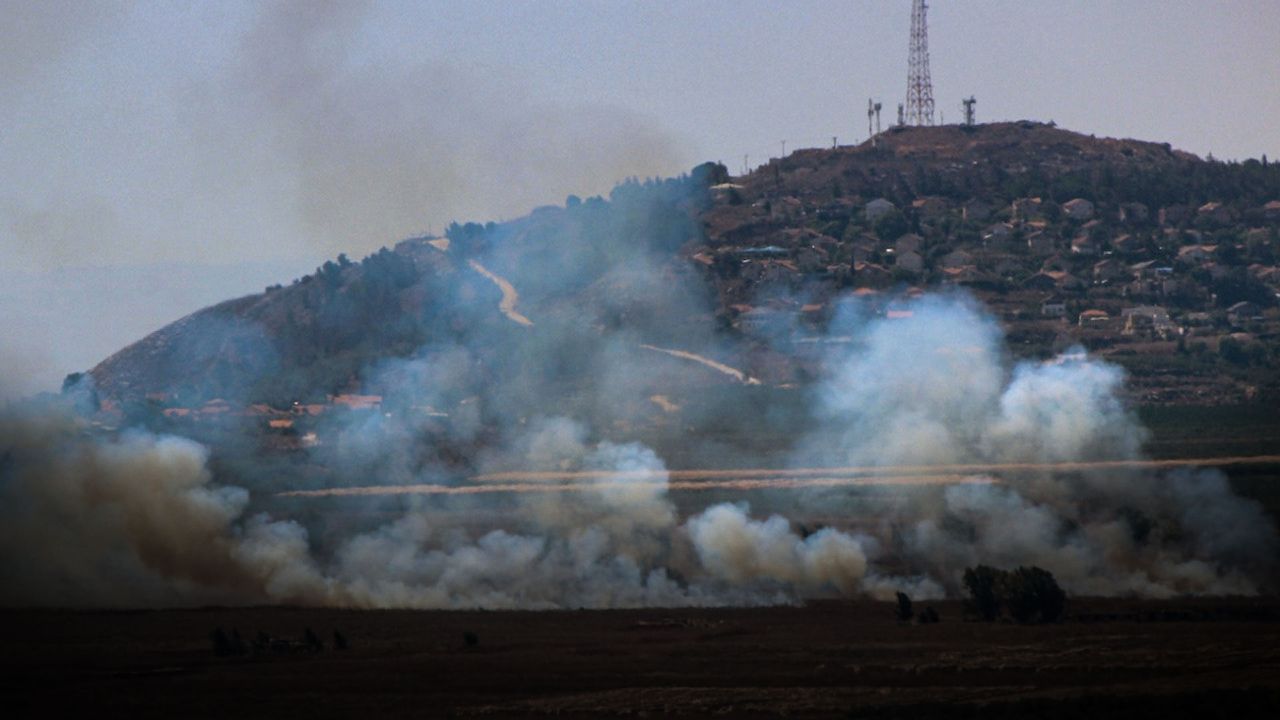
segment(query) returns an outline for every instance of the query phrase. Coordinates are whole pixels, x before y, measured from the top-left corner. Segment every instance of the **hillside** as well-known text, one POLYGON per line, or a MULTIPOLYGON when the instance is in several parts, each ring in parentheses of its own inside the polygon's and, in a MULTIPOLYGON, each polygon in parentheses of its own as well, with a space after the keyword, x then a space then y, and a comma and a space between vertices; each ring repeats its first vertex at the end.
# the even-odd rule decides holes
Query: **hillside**
POLYGON ((232 408, 324 404, 343 394, 386 397, 386 402, 447 412, 479 396, 483 424, 498 421, 486 413, 548 413, 547 398, 619 421, 635 419, 632 411, 598 407, 601 386, 627 387, 618 399, 663 414, 652 395, 678 394, 683 386, 734 385, 756 378, 766 387, 803 387, 822 359, 813 351, 839 307, 855 298, 873 313, 891 312, 895 299, 925 289, 964 286, 996 313, 1016 354, 1038 358, 1078 342, 1129 367, 1133 397, 1142 402, 1240 402, 1274 391, 1273 363, 1280 353, 1276 307, 1280 170, 1264 161, 1224 165, 1153 143, 1094 138, 1034 122, 894 129, 856 147, 801 150, 736 179, 710 163, 679 179, 624 182, 608 198, 570 199, 511 222, 451 226, 444 239, 412 238, 355 263, 342 256, 308 276, 197 312, 120 351, 90 371, 106 407, 182 415, 218 398, 232 408), (618 356, 635 361, 617 378, 618 356))

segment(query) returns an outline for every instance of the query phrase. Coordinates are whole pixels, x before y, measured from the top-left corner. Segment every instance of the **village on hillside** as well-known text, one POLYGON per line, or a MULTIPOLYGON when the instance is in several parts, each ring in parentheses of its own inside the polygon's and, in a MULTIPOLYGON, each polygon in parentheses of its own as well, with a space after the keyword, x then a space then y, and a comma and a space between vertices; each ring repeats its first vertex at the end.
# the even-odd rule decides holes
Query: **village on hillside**
MULTIPOLYGON (((1238 401, 1252 400, 1250 385, 1215 376, 1221 368, 1262 369, 1280 348, 1280 268, 1280 199, 1245 206, 1218 201, 1151 207, 1140 202, 1098 202, 1078 196, 1059 203, 1044 197, 1018 197, 1006 202, 925 195, 897 203, 885 198, 815 192, 757 191, 749 202, 750 187, 731 178, 712 187, 716 205, 706 215, 707 241, 688 255, 718 289, 725 320, 744 335, 802 359, 819 339, 838 302, 852 295, 881 317, 901 317, 902 300, 929 290, 963 288, 977 297, 1000 319, 1015 355, 1043 358, 1077 344, 1121 363, 1130 370, 1135 399, 1145 402, 1223 402, 1223 391, 1238 401)), ((783 357, 751 370, 777 383, 793 370, 783 357)))

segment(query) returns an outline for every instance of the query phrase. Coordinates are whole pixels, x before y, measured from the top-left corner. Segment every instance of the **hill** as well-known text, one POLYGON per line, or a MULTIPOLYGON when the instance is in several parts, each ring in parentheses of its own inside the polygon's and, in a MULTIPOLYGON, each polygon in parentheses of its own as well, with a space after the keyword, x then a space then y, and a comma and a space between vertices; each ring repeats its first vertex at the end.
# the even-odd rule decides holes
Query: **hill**
POLYGON ((1038 358, 1077 342, 1127 365, 1136 399, 1148 402, 1233 402, 1257 398, 1276 382, 1268 371, 1279 350, 1275 301, 1280 276, 1275 267, 1280 210, 1280 171, 1264 160, 1221 164, 1149 142, 1094 138, 1034 122, 893 129, 859 146, 798 151, 736 179, 709 163, 678 179, 623 182, 606 198, 568 198, 564 207, 545 207, 512 222, 450 226, 445 238, 412 238, 355 263, 342 256, 303 278, 197 312, 116 353, 90 372, 107 405, 196 410, 214 398, 236 407, 324 403, 341 394, 394 395, 402 406, 455 407, 467 398, 502 394, 483 406, 525 416, 549 401, 593 403, 601 384, 640 385, 639 401, 674 387, 648 379, 663 362, 691 371, 675 383, 741 383, 716 363, 773 387, 803 385, 816 368, 809 340, 821 337, 840 304, 856 296, 874 313, 889 313, 896 298, 925 289, 960 286, 977 295, 999 318, 1016 354, 1038 358), (618 379, 613 361, 620 355, 645 359, 618 379), (431 374, 407 393, 404 372, 431 374), (696 361, 644 347, 696 354, 696 361))

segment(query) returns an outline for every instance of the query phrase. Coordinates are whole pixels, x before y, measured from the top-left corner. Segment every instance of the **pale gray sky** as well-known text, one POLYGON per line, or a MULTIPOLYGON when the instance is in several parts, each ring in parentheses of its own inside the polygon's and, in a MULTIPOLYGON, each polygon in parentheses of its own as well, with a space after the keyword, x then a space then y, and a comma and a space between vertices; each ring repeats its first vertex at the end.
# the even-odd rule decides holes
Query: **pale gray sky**
MULTIPOLYGON (((0 264, 29 279, 10 285, 0 317, 0 369, 21 392, 45 386, 162 324, 216 299, 260 289, 277 273, 296 275, 343 250, 355 258, 405 236, 457 220, 507 219, 568 195, 604 193, 621 177, 676 174, 704 160, 759 164, 781 149, 865 140, 865 101, 874 96, 890 111, 904 96, 910 1, 534 2, 67 2, 0 0, 0 264), (31 320, 48 295, 92 282, 93 299, 72 311, 82 332, 31 320), (206 280, 173 287, 155 300, 145 290, 165 270, 156 263, 210 268, 206 280), (106 267, 119 274, 115 287, 88 269, 106 267)), ((960 119, 960 98, 976 94, 978 121, 1032 118, 1084 132, 1168 142, 1187 151, 1230 159, 1280 154, 1280 3, 1269 0, 1218 2, 939 0, 929 8, 932 76, 938 108, 950 123, 960 119)))

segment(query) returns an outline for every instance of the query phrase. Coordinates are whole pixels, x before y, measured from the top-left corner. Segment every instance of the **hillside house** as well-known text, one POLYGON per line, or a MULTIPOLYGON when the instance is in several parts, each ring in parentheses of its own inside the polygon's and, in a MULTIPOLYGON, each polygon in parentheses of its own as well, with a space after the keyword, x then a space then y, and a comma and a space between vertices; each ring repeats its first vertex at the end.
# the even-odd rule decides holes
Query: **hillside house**
POLYGON ((970 253, 963 250, 956 250, 943 256, 940 260, 940 266, 945 269, 949 269, 958 268, 974 264, 974 258, 970 253))
POLYGON ((864 207, 864 211, 865 217, 868 222, 874 222, 896 209, 896 205, 884 198, 876 198, 867 203, 864 207))
POLYGON ((895 253, 896 260, 895 265, 899 268, 917 274, 923 271, 924 263, 922 256, 918 253, 910 250, 902 253, 895 253))
POLYGON ((1044 260, 1041 265, 1040 269, 1047 271, 1069 271, 1073 263, 1066 258, 1058 254, 1054 254, 1044 260))
POLYGON ((1076 198, 1066 202, 1062 206, 1062 210, 1066 217, 1073 221, 1080 222, 1086 222, 1093 218, 1094 212, 1094 204, 1088 200, 1081 198, 1076 198))
POLYGON ((1046 291, 1076 292, 1084 289, 1084 283, 1069 272, 1062 271, 1042 270, 1029 278, 1022 283, 1022 287, 1029 290, 1046 291))
POLYGON ((962 208, 962 216, 965 221, 977 223, 985 222, 990 216, 993 208, 987 202, 975 198, 965 202, 962 208))
POLYGON ((943 198, 936 196, 930 196, 916 199, 912 203, 912 209, 920 220, 935 220, 946 215, 950 208, 948 202, 943 198))
POLYGON ((1137 306, 1122 309, 1121 318, 1124 323, 1122 334, 1128 336, 1137 336, 1167 338, 1176 333, 1176 329, 1169 316, 1167 309, 1159 306, 1137 306))
POLYGON ((853 243, 850 248, 850 259, 855 263, 872 261, 877 254, 876 246, 871 242, 866 240, 858 240, 853 243))
POLYGON ((1263 217, 1267 220, 1273 222, 1280 222, 1280 200, 1273 200, 1266 203, 1262 206, 1263 217))
POLYGON ((1011 206, 1011 213, 1012 217, 1015 221, 1026 222, 1035 219, 1039 219, 1043 217, 1044 207, 1044 201, 1038 197, 1032 198, 1022 198, 1014 200, 1011 206))
POLYGON ((342 407, 351 410, 375 410, 379 408, 382 402, 382 396, 376 395, 340 394, 341 395, 329 396, 330 403, 336 407, 342 407))
POLYGON ((221 398, 215 398, 208 401, 195 412, 200 415, 207 416, 220 415, 230 413, 232 408, 229 402, 221 398))
POLYGON ((1131 274, 1135 279, 1144 280, 1154 279, 1156 277, 1158 265, 1156 260, 1147 260, 1130 265, 1129 268, 1131 274))
POLYGON ((1082 328, 1104 326, 1109 323, 1111 318, 1107 312, 1099 309, 1090 309, 1081 312, 1077 319, 1077 325, 1082 328))
POLYGON ((1226 314, 1228 322, 1232 327, 1240 327, 1250 322, 1259 321, 1263 320, 1263 311, 1262 307, 1255 303, 1248 301, 1241 301, 1229 307, 1226 314))
POLYGON ((737 328, 745 334, 760 338, 778 339, 788 336, 794 331, 797 319, 795 311, 769 306, 764 306, 750 309, 738 316, 737 321, 737 328))
POLYGON ((986 227, 983 231, 981 237, 984 242, 997 241, 1005 241, 1012 237, 1014 230, 1010 224, 1006 223, 995 223, 986 227))
POLYGON ((1056 249, 1055 239, 1048 234, 1042 231, 1033 233, 1027 236, 1027 244, 1028 250, 1032 255, 1039 256, 1045 256, 1052 255, 1056 249))
POLYGON ((1210 245, 1191 245, 1180 248, 1177 254, 1178 261, 1190 265, 1198 265, 1206 263, 1212 259, 1216 246, 1210 245))
POLYGON ((855 287, 881 289, 889 287, 892 282, 892 277, 890 272, 882 266, 866 262, 855 263, 853 270, 853 280, 855 287))
POLYGON ((1040 314, 1045 317, 1054 318, 1060 318, 1065 317, 1067 309, 1065 300, 1059 297, 1054 296, 1046 299, 1041 303, 1040 314))
POLYGON ((1198 218, 1204 219, 1214 224, 1222 226, 1227 225, 1233 222, 1235 218, 1234 213, 1231 208, 1220 202, 1214 201, 1206 203, 1198 208, 1196 212, 1198 218))
POLYGON ((908 233, 901 236, 896 240, 893 248, 895 253, 899 255, 908 252, 914 252, 918 253, 921 249, 924 240, 920 235, 912 233, 908 233))
POLYGON ((1101 255, 1101 246, 1099 242, 1089 235, 1081 235, 1072 239, 1070 247, 1073 254, 1090 257, 1101 255))
POLYGON ((983 280, 984 278, 974 265, 966 265, 958 267, 950 267, 942 269, 942 283, 958 284, 977 282, 983 280))
POLYGON ((1122 234, 1111 241, 1112 248, 1118 253, 1125 255, 1135 255, 1139 253, 1144 249, 1141 240, 1130 234, 1122 234))
POLYGON ((1265 228, 1251 228, 1244 233, 1244 243, 1246 248, 1249 253, 1255 255, 1271 244, 1272 234, 1272 230, 1265 228))
POLYGON ((1129 269, 1124 263, 1114 258, 1107 258, 1094 264, 1092 268, 1092 275, 1095 283, 1110 283, 1125 278, 1129 276, 1129 269))
POLYGON ((1119 207, 1118 219, 1123 223, 1132 225, 1146 223, 1151 213, 1145 204, 1138 202, 1131 202, 1129 203, 1122 203, 1119 207))
POLYGON ((737 259, 742 260, 775 259, 789 258, 792 251, 777 245, 764 245, 766 246, 728 248, 724 251, 737 259))

